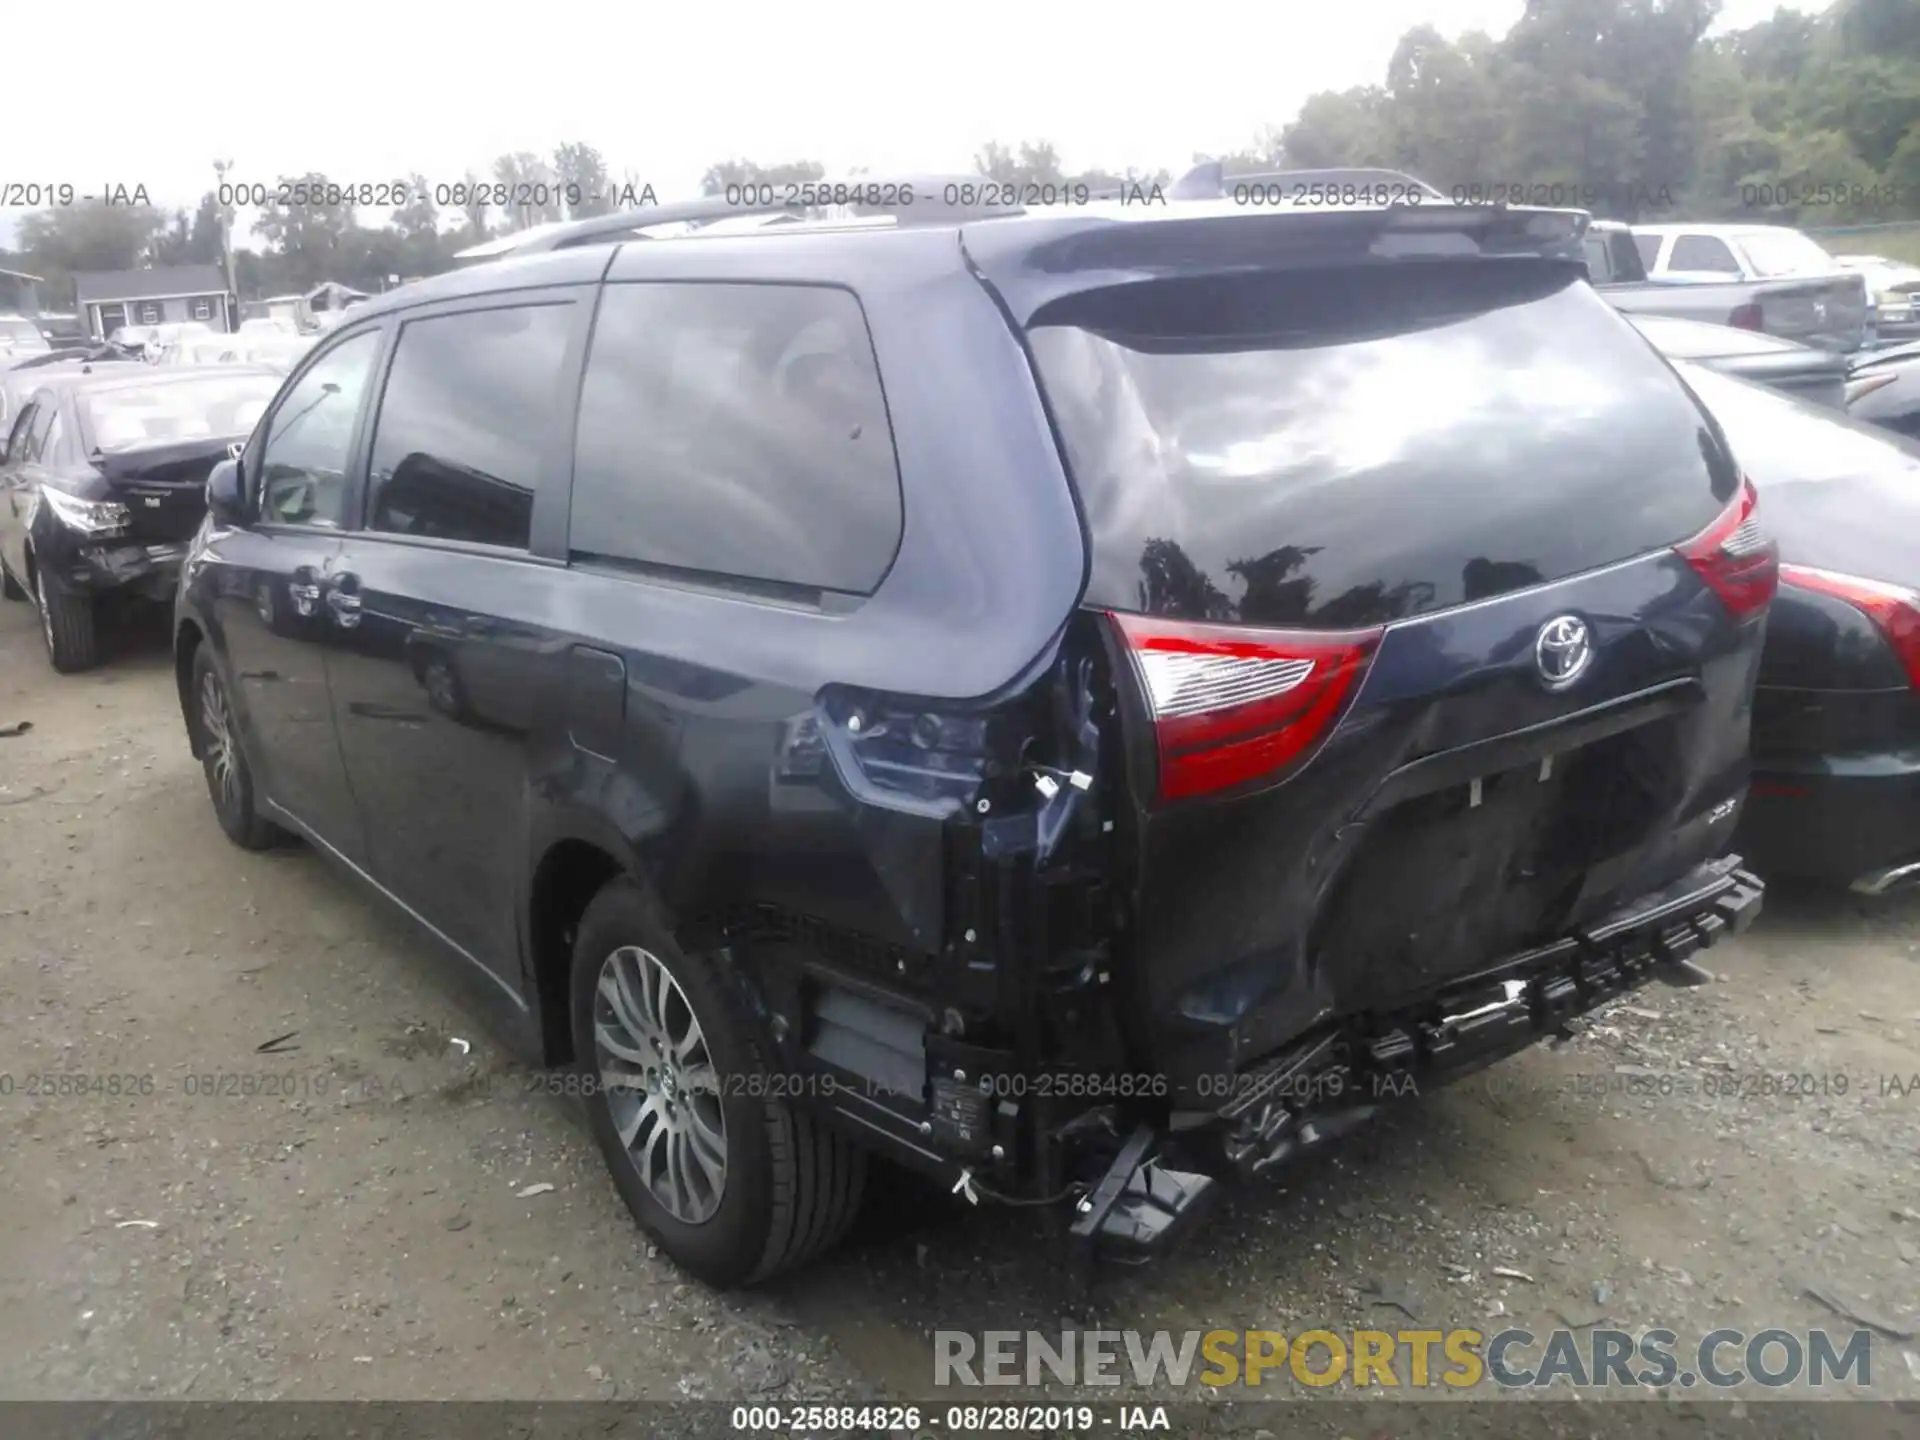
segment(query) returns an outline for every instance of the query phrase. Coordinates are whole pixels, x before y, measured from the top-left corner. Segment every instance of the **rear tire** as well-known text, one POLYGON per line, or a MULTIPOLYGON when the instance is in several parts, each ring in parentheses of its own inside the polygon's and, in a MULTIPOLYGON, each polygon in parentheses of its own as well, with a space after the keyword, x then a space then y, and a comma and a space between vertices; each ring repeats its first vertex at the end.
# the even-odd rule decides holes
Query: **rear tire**
POLYGON ((756 1283, 813 1258, 842 1238, 859 1208, 867 1175, 867 1154, 775 1094, 756 1029, 711 963, 682 952, 650 896, 625 879, 613 881, 592 900, 578 929, 571 974, 571 1019, 577 1064, 591 1082, 584 1086, 588 1120, 621 1196, 638 1222, 680 1266, 717 1288, 756 1283))
POLYGON ((98 662, 97 626, 94 603, 91 597, 71 594, 47 586, 43 571, 35 570, 35 591, 42 622, 43 639, 53 668, 64 675, 93 668, 98 662))
POLYGON ((204 642, 194 653, 189 719, 217 819, 230 840, 244 850, 263 851, 286 841, 289 833, 258 814, 256 793, 249 766, 240 746, 227 685, 204 642))

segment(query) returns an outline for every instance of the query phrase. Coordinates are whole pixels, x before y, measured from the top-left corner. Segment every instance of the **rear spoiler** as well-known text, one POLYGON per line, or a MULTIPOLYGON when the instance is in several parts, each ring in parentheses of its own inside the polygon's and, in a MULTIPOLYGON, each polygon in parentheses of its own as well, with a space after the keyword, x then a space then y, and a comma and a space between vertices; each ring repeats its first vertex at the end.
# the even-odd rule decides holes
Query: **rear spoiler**
POLYGON ((973 224, 962 227, 962 247, 1024 327, 1046 305, 1069 295, 1144 280, 1241 272, 1364 266, 1425 259, 1463 263, 1515 259, 1570 263, 1586 274, 1583 241, 1591 217, 1584 211, 1422 203, 1379 207, 1254 209, 1225 202, 1145 208, 1130 220, 1080 213, 1013 226, 973 224))
POLYGON ((199 438, 187 441, 168 441, 108 452, 95 451, 89 458, 108 480, 136 479, 154 469, 173 464, 205 460, 211 465, 222 459, 237 457, 248 438, 245 434, 236 436, 199 438))
POLYGON ((1168 200, 1229 199, 1235 187, 1255 186, 1316 191, 1353 189, 1363 191, 1385 190, 1389 195, 1417 192, 1426 200, 1444 201, 1447 197, 1433 185, 1400 171, 1375 167, 1344 167, 1296 170, 1290 169, 1225 175, 1224 162, 1216 160, 1198 163, 1167 188, 1168 200))

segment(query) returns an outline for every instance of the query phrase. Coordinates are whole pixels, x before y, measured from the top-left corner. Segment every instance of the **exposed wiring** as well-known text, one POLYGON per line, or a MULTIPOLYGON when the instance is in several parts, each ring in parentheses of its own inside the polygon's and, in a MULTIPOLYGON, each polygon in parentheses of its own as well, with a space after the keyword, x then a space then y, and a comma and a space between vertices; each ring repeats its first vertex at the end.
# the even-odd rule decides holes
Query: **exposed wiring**
POLYGON ((1022 1198, 1009 1196, 994 1190, 983 1184, 976 1178, 971 1181, 971 1188, 983 1197, 1001 1204, 1018 1207, 1038 1207, 1058 1204, 1090 1189, 1086 1182, 1073 1182, 1061 1191, 1053 1195, 1039 1198, 1022 1198))

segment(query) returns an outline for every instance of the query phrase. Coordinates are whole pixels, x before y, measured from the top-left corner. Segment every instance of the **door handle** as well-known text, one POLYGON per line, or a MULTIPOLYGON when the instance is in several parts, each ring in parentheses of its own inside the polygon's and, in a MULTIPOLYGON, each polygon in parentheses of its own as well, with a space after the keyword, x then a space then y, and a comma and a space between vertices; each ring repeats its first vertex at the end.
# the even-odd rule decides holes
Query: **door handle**
POLYGON ((336 622, 344 628, 352 628, 360 624, 362 600, 359 591, 358 577, 349 573, 344 573, 336 576, 326 595, 326 600, 336 622))

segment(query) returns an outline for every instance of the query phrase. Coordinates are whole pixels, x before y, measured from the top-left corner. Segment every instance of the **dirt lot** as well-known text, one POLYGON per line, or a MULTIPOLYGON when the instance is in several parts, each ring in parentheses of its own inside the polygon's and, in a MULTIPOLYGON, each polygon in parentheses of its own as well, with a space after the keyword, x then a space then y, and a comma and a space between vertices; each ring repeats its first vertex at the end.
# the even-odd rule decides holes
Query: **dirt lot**
MULTIPOLYGON (((570 1101, 535 1093, 468 1009, 445 961, 306 850, 248 856, 222 840, 183 738, 161 633, 133 636, 100 672, 59 679, 45 665, 27 606, 0 604, 0 721, 33 727, 0 743, 0 1076, 0 1160, 10 1201, 0 1233, 0 1395, 17 1398, 830 1398, 931 1396, 932 1328, 1059 1328, 1075 1303, 1036 1222, 1021 1211, 946 1214, 911 1189, 890 1192, 845 1252, 773 1290, 722 1299, 681 1278, 629 1223, 570 1101), (122 1093, 28 1094, 31 1075, 118 1077, 122 1093), (212 1075, 269 1077, 209 1094, 212 1075)), ((1920 898, 1883 903, 1775 891, 1754 934, 1707 957, 1723 982, 1685 993, 1654 988, 1613 1007, 1571 1045, 1531 1051, 1482 1078, 1409 1103, 1335 1157, 1268 1190, 1235 1194, 1188 1250, 1097 1291, 1094 1314, 1107 1327, 1447 1326, 1662 1325, 1693 1336, 1719 1325, 1852 1328, 1807 1291, 1879 1323, 1873 1388, 1885 1396, 1920 1396, 1920 1312, 1920 1095, 1899 1093, 1920 1070, 1920 898)))

